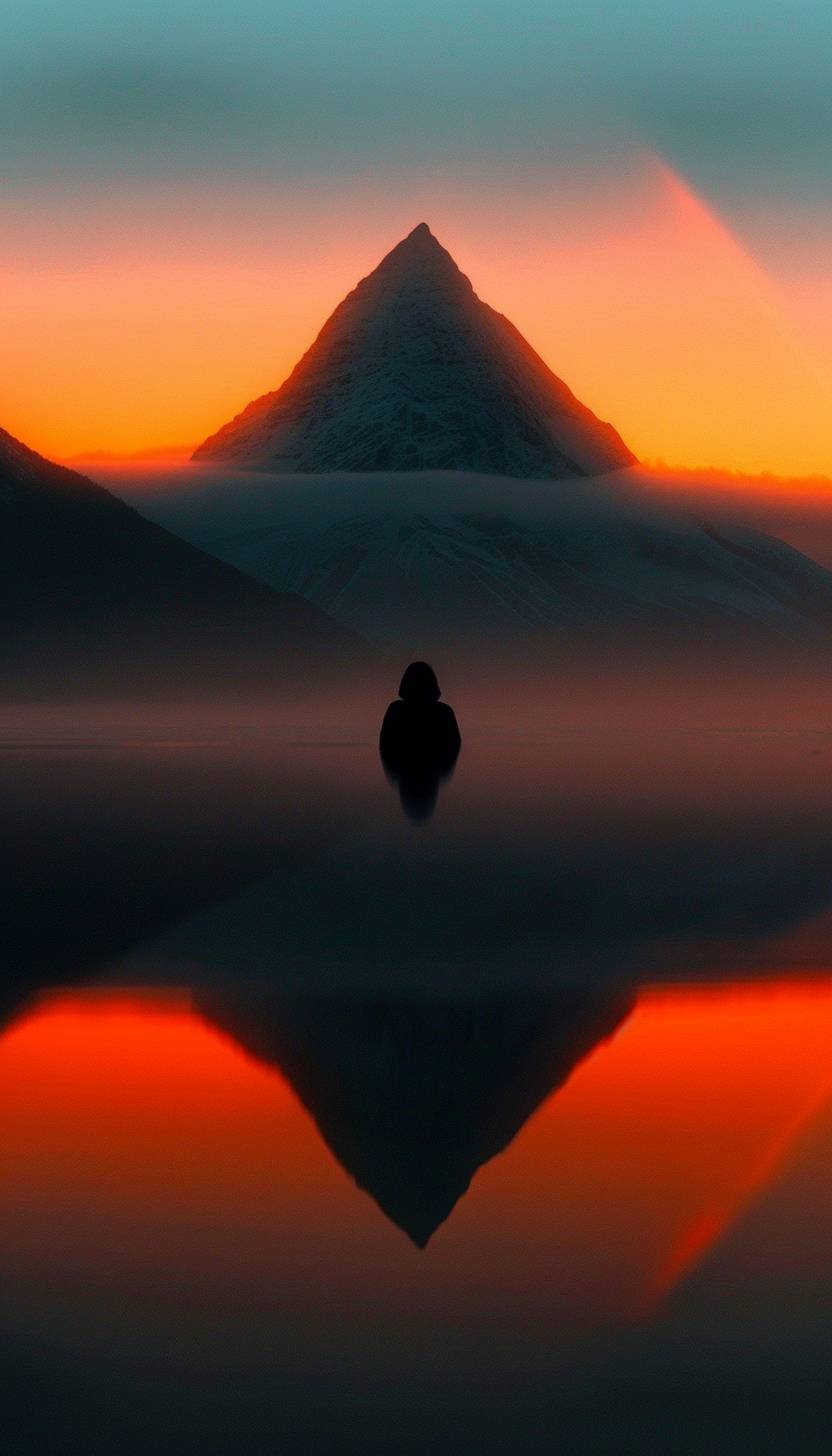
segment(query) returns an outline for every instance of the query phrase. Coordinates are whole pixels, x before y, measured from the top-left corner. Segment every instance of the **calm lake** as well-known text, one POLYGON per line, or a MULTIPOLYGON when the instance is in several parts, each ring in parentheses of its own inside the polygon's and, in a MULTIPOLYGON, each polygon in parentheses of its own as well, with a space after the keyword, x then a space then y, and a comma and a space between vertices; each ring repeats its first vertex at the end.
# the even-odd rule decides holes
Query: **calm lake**
POLYGON ((824 725, 733 730, 469 727, 455 772, 441 783, 399 786, 385 776, 369 722, 264 721, 66 717, 0 724, 1 871, 6 889, 0 1040, 0 1342, 7 1452, 170 1453, 500 1453, 526 1449, 572 1453, 821 1453, 832 1438, 829 1356, 832 1324, 832 732, 824 725))

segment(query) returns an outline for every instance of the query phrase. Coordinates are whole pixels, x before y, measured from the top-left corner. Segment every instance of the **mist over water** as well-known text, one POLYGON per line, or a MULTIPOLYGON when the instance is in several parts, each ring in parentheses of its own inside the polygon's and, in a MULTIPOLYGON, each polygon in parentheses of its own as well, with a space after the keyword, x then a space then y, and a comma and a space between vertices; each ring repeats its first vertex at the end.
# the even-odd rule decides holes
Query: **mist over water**
MULTIPOLYGON (((336 473, 328 475, 284 475, 191 465, 168 469, 106 469, 96 477, 153 521, 274 589, 297 593, 362 638, 393 675, 400 660, 442 656, 442 668, 476 693, 496 675, 537 706, 540 682, 558 691, 563 677, 595 687, 611 679, 623 699, 652 695, 652 681, 698 676, 707 697, 740 674, 745 684, 801 675, 824 679, 832 611, 832 573, 798 550, 826 540, 816 523, 823 504, 819 493, 778 491, 752 481, 742 510, 736 487, 697 476, 683 481, 636 468, 580 481, 511 479, 462 471, 336 473)), ((672 694, 688 696, 684 681, 672 694)))
POLYGON ((619 1450, 622 1430, 646 1451, 665 1452, 668 1424, 686 1418, 676 1449, 693 1452, 724 1437, 732 1450, 811 1449, 828 1417, 826 1271, 820 1253, 832 1086, 828 1072, 832 1017, 832 716, 824 682, 756 683, 756 696, 726 678, 708 698, 699 679, 644 682, 628 697, 626 677, 539 679, 521 700, 495 673, 464 682, 434 664, 462 728, 463 750, 430 815, 413 822, 378 758, 377 729, 398 678, 293 704, 5 706, 0 723, 1 872, 8 894, 0 1068, 4 1366, 13 1371, 11 1450, 59 1449, 67 1423, 83 1423, 89 1450, 225 1451, 231 1431, 251 1449, 425 1449, 504 1451, 519 1430, 535 1446, 559 1438, 588 1453, 619 1450))

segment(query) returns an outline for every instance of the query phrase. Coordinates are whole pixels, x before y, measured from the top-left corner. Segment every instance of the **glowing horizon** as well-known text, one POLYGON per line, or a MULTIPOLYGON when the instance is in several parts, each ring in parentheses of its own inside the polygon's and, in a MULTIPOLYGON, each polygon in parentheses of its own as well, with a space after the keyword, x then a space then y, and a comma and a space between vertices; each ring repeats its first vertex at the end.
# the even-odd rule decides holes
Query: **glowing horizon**
POLYGON ((492 178, 505 196, 504 216, 495 224, 484 170, 405 180, 393 175, 324 190, 226 185, 220 217, 199 185, 180 193, 154 185, 100 196, 81 226, 73 202, 30 193, 5 199, 0 281, 16 346, 0 369, 4 427, 47 456, 66 458, 193 446, 255 398, 281 384, 339 301, 417 221, 426 220, 486 301, 508 315, 553 369, 599 415, 612 421, 641 460, 794 476, 828 473, 832 465, 832 351, 807 329, 795 285, 776 280, 687 181, 651 152, 639 148, 617 175, 589 170, 566 177, 537 166, 518 176, 492 178))

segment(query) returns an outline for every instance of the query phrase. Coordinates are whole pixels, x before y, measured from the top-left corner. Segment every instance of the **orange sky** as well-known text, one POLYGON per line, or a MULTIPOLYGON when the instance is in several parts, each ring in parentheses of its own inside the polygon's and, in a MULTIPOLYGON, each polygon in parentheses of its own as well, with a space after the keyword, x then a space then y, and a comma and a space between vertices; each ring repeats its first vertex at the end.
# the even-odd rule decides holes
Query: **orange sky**
POLYGON ((171 1339, 200 1339, 206 1311, 223 1320, 224 1339, 244 1341, 279 1309, 302 1330, 355 1326, 362 1316, 396 1329, 402 1319, 458 1320, 460 1308, 506 1322, 508 1339, 519 1309, 541 1330, 547 1319, 567 1319, 573 1329, 644 1321, 697 1272, 706 1277, 708 1255, 729 1230, 740 1237, 743 1214, 788 1174, 804 1133, 831 1097, 832 982, 819 981, 644 992, 631 1016, 534 1115, 507 1150, 485 1166, 425 1252, 417 1251, 338 1167, 288 1084, 193 1013, 187 995, 63 994, 47 997, 0 1038, 0 1257, 9 1306, 27 1323, 66 1321, 65 1338, 83 1337, 89 1320, 103 1338, 129 1339, 125 1295, 144 1339, 147 1318, 169 1323, 171 1339))
POLYGON ((500 181, 500 216, 485 204, 483 189, 448 175, 401 194, 386 178, 360 180, 341 196, 234 194, 207 199, 199 194, 108 194, 91 205, 84 227, 56 194, 50 208, 24 197, 3 218, 0 269, 4 334, 15 341, 0 363, 3 425, 49 455, 66 456, 101 449, 124 451, 196 442, 286 375, 336 303, 400 236, 424 216, 486 300, 509 315, 554 368, 597 413, 612 420, 641 458, 789 474, 829 473, 832 463, 832 296, 814 288, 812 259, 773 279, 703 200, 660 160, 645 153, 615 182, 547 186, 545 171, 500 181))

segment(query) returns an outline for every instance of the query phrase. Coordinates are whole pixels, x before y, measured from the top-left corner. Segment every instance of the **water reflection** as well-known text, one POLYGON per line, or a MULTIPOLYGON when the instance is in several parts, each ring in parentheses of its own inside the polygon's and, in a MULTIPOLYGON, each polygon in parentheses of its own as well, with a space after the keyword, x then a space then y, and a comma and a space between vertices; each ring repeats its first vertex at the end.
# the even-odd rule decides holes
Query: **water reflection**
POLYGON ((465 1192, 478 1168, 507 1147, 539 1104, 567 1079, 576 1065, 624 1020, 633 1002, 624 991, 607 995, 564 991, 539 1000, 528 996, 458 1000, 279 998, 265 994, 226 991, 197 995, 196 1008, 246 1050, 281 1071, 308 1109, 328 1147, 352 1178, 419 1247, 423 1247, 465 1192))
POLYGON ((608 1455, 626 1443, 665 1456, 668 1429, 679 1452, 823 1450, 832 1291, 822 1249, 830 1210, 832 982, 802 974, 832 964, 832 791, 805 743, 678 745, 645 763, 645 745, 471 746, 445 811, 416 835, 404 821, 366 744, 214 753, 44 756, 0 769, 6 928, 0 1066, 1 1367, 12 1376, 20 1451, 60 1449, 65 1430, 82 1430, 91 1456, 146 1449, 225 1454, 230 1444, 265 1450, 506 1452, 518 1441, 608 1455))
MULTIPOLYGON (((414 1266, 394 1222, 420 1247, 448 1219, 420 1262, 430 1317, 452 1322, 462 1303, 520 1310, 552 1330, 565 1322, 589 1328, 646 1318, 706 1264, 716 1246, 788 1171, 804 1136, 832 1099, 832 983, 828 981, 647 991, 605 1004, 566 995, 541 1006, 521 998, 475 1006, 286 1002, 244 996, 106 991, 45 996, 0 1037, 0 1127, 4 1148, 1 1225, 4 1265, 13 1289, 44 1300, 42 1318, 63 1320, 48 1295, 59 1272, 81 1304, 106 1299, 110 1282, 147 1280, 151 1304, 165 1307, 211 1270, 205 1296, 224 1305, 242 1291, 278 1316, 282 1308, 328 1324, 370 1293, 374 1314, 391 1333, 413 1293, 414 1266), (356 1259, 371 1284, 355 1288, 356 1259)), ((234 1317, 245 1332, 245 1302, 234 1317)), ((261 1338, 257 1320, 246 1338, 261 1338)))
POLYGON ((832 904, 832 788, 800 741, 773 748, 753 740, 718 742, 701 760, 674 744, 672 761, 650 762, 642 743, 578 751, 574 745, 471 746, 449 810, 415 835, 394 811, 371 744, 306 750, 282 747, 161 753, 5 756, 0 770, 0 878, 5 887, 3 997, 11 1005, 38 986, 88 977, 117 962, 125 979, 181 976, 181 966, 197 965, 206 983, 233 976, 269 984, 275 991, 492 993, 525 988, 542 994, 560 984, 609 984, 711 974, 717 945, 721 966, 760 970, 828 964, 829 930, 821 920, 832 904))
POLYGON ((640 1449, 660 1456, 681 1404, 691 1424, 690 1454, 714 1448, 713 1404, 735 1451, 825 1448, 789 1442, 796 1426, 814 1440, 828 1413, 826 1368, 832 1299, 823 1233, 829 1206, 831 983, 662 990, 604 1007, 566 998, 541 1006, 522 998, 477 1006, 284 1003, 245 995, 106 991, 43 997, 0 1036, 0 1263, 4 1286, 0 1365, 14 1380, 7 1403, 9 1452, 62 1450, 66 1427, 84 1430, 86 1451, 216 1451, 232 1428, 250 1451, 289 1450, 458 1450, 461 1426, 477 1451, 507 1451, 506 1399, 533 1449, 568 1436, 569 1448, 612 1455, 623 1430, 638 1434, 640 1449), (737 1369, 757 1394, 735 1404, 737 1369), (394 1441, 403 1398, 409 1409, 406 1439, 394 1441), (455 1208, 422 1254, 422 1247, 456 1198, 455 1208), (796 1361, 783 1366, 783 1345, 800 1353, 796 1361))
POLYGON ((423 752, 404 757, 400 755, 380 754, 390 783, 398 788, 402 808, 408 819, 417 824, 425 823, 432 817, 437 803, 440 787, 452 778, 458 757, 458 749, 450 758, 446 755, 441 756, 423 752))

